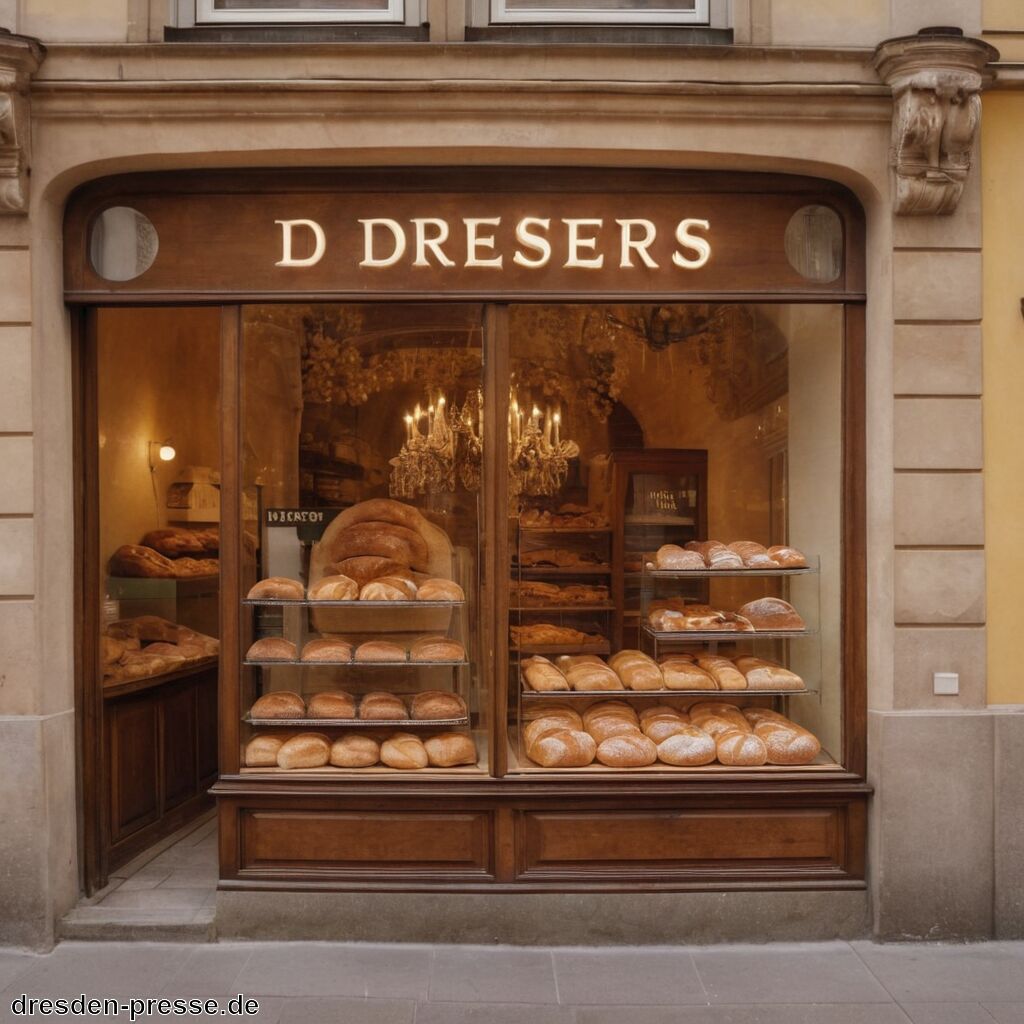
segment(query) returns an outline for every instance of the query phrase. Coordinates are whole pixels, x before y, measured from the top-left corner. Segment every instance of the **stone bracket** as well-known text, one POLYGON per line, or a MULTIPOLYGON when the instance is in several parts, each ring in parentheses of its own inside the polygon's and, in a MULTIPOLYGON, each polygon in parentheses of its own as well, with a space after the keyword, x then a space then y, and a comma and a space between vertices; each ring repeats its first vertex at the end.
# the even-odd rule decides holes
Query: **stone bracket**
POLYGON ((0 214, 26 214, 28 206, 28 179, 30 163, 30 130, 29 89, 32 74, 37 70, 45 54, 45 49, 39 41, 30 37, 16 35, 4 29, 0 29, 0 214))
POLYGON ((981 91, 995 76, 985 68, 1000 56, 997 50, 981 40, 964 37, 959 29, 923 28, 917 35, 886 40, 876 48, 873 63, 881 79, 892 88, 894 106, 890 163, 895 172, 894 212, 903 215, 952 214, 959 202, 970 168, 974 141, 981 115, 981 91))

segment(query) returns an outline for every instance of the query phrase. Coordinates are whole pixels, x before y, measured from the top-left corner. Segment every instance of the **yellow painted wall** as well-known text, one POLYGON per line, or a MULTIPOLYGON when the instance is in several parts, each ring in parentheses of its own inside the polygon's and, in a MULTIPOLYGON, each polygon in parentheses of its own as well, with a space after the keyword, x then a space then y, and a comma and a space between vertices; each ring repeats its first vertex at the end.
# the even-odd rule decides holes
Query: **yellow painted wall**
POLYGON ((1024 378, 1024 320, 1021 313, 1021 299, 1024 295, 1024 265, 1020 229, 1024 221, 1024 182, 1019 171, 1024 164, 1024 93, 986 93, 983 99, 982 157, 984 258, 983 356, 984 366, 985 508, 988 627, 988 701, 993 704, 1024 703, 1024 675, 1020 663, 1020 610, 1024 603, 1024 411, 1021 404, 1020 383, 1024 378))

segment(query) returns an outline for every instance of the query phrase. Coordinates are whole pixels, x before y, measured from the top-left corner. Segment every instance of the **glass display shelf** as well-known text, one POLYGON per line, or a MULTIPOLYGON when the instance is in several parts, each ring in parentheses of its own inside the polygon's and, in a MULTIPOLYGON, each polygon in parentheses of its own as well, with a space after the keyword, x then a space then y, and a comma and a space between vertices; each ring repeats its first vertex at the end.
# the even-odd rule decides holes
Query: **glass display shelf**
POLYGON ((328 719, 322 718, 291 718, 287 719, 275 718, 254 718, 247 712, 241 720, 245 723, 262 728, 298 727, 317 728, 387 728, 392 729, 465 727, 469 725, 469 715, 442 719, 375 719, 341 718, 328 719))
POLYGON ((327 661, 323 660, 311 661, 278 659, 264 660, 244 660, 241 664, 252 667, 269 668, 286 666, 308 668, 336 668, 340 667, 357 669, 370 668, 428 668, 436 666, 441 667, 461 667, 470 665, 469 660, 413 660, 408 658, 404 660, 365 660, 327 661))
POLYGON ((336 608, 357 609, 362 608, 373 609, 392 608, 451 608, 464 606, 465 601, 399 600, 350 600, 270 599, 255 599, 247 598, 242 601, 243 606, 257 607, 262 606, 279 607, 336 608))
POLYGON ((643 690, 582 690, 542 691, 528 690, 524 688, 521 696, 527 700, 545 699, 554 700, 581 698, 621 699, 626 698, 654 698, 661 700, 670 697, 679 698, 702 697, 731 698, 764 697, 774 698, 811 695, 816 695, 817 691, 809 688, 789 690, 778 690, 741 689, 735 690, 709 689, 691 689, 687 690, 669 689, 643 690))
POLYGON ((684 642, 705 643, 709 641, 730 642, 743 639, 753 640, 762 639, 798 639, 818 636, 818 629, 790 630, 694 630, 656 631, 646 624, 642 627, 645 634, 661 643, 672 642, 684 642))

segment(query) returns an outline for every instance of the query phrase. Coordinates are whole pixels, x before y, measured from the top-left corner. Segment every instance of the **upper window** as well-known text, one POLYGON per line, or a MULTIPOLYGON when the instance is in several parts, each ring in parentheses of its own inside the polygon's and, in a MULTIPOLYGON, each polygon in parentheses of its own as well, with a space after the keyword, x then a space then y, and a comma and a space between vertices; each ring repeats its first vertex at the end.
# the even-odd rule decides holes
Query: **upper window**
POLYGON ((232 24, 262 22, 282 23, 353 22, 403 22, 405 18, 405 0, 196 0, 196 23, 227 23, 232 24))
POLYGON ((585 22, 640 24, 707 24, 709 20, 709 0, 491 0, 491 23, 526 23, 549 24, 585 22))

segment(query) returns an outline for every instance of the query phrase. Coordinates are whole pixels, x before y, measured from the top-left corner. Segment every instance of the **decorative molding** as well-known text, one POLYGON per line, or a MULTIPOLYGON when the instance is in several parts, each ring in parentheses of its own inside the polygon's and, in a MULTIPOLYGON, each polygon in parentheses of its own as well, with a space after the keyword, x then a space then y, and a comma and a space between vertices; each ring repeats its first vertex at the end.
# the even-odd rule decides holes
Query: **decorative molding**
POLYGON ((0 29, 0 214, 25 214, 28 206, 28 178, 30 163, 29 85, 31 77, 38 68, 45 54, 45 49, 39 41, 30 37, 16 35, 5 29, 0 29))
POLYGON ((895 171, 894 212, 903 215, 951 214, 957 208, 971 165, 973 144, 981 116, 980 91, 996 77, 985 67, 999 58, 998 50, 981 40, 964 37, 961 29, 923 28, 917 35, 884 41, 875 50, 873 61, 880 78, 892 88, 894 108, 890 162, 895 171))

